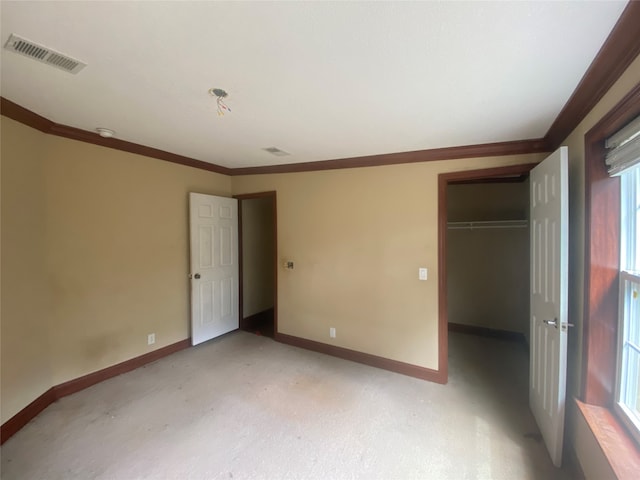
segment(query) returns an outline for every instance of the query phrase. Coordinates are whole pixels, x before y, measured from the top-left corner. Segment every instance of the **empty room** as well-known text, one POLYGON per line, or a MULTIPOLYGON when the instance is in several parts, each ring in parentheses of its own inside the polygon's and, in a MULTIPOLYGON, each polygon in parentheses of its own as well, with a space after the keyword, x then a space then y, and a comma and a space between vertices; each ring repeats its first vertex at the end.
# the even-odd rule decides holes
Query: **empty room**
POLYGON ((1 78, 0 478, 4 479, 594 479, 632 479, 640 467, 640 1, 375 2, 5 1, 0 2, 1 78))

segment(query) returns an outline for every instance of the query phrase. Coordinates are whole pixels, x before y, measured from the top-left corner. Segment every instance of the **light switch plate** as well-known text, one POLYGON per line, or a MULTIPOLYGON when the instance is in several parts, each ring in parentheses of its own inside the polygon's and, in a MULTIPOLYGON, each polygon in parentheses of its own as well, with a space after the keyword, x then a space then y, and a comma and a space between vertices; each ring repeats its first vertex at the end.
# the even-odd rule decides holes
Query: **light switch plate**
POLYGON ((428 277, 428 272, 427 268, 419 268, 419 280, 425 281, 428 277))

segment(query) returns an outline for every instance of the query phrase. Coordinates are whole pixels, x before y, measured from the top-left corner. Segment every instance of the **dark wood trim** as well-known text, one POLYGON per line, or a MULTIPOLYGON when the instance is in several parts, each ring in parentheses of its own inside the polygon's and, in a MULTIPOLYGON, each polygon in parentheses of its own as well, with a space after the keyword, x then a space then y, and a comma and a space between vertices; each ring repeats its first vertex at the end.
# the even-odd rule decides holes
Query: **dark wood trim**
POLYGON ((497 156, 549 152, 555 150, 585 117, 617 80, 640 52, 640 37, 636 28, 640 21, 640 1, 630 1, 577 87, 546 134, 544 138, 442 148, 311 162, 255 167, 229 168, 117 139, 104 139, 96 133, 54 123, 4 98, 1 104, 2 114, 44 132, 180 164, 228 175, 244 175, 301 172, 386 165, 477 157, 497 156))
POLYGON ((525 335, 519 332, 508 331, 506 330, 496 329, 472 325, 461 324, 453 322, 448 322, 448 331, 479 336, 502 339, 504 340, 513 341, 526 345, 526 339, 525 335))
POLYGON ((49 120, 2 97, 0 101, 1 114, 7 117, 48 134, 54 135, 101 146, 187 166, 230 176, 231 169, 158 149, 114 138, 103 138, 95 132, 88 131, 56 123, 49 120))
POLYGON ((604 162, 604 140, 640 113, 640 82, 606 115, 585 135, 585 246, 584 269, 584 314, 583 331, 582 386, 581 399, 588 404, 610 407, 613 403, 616 362, 618 291, 618 276, 620 253, 620 178, 610 178, 607 174, 604 162))
POLYGON ((618 479, 623 480, 637 479, 640 471, 640 449, 614 415, 608 408, 586 404, 575 399, 579 412, 584 418, 587 424, 592 431, 603 453, 618 479))
POLYGON ((274 238, 273 242, 274 248, 273 255, 274 269, 274 297, 273 301, 274 305, 273 310, 274 336, 278 331, 278 250, 277 217, 277 191, 265 191, 252 193, 235 195, 232 197, 238 199, 239 225, 239 236, 238 240, 239 244, 239 301, 240 329, 246 329, 247 325, 243 316, 243 275, 242 266, 243 268, 242 245, 241 208, 243 200, 271 197, 273 209, 273 232, 274 238))
POLYGON ((545 136, 545 142, 551 151, 556 150, 593 108, 640 53, 640 35, 638 27, 640 23, 640 1, 630 1, 574 92, 554 122, 545 136))
POLYGON ((523 140, 432 149, 321 161, 256 167, 229 168, 115 138, 104 138, 93 132, 55 123, 1 96, 1 114, 45 133, 106 147, 231 176, 260 174, 301 172, 388 165, 478 157, 499 156, 546 152, 548 149, 544 139, 523 140))
POLYGON ((259 192, 246 194, 242 194, 234 195, 233 198, 235 198, 239 200, 243 200, 261 198, 271 196, 276 196, 276 191, 265 191, 263 192, 259 192))
POLYGON ((47 407, 56 400, 53 388, 50 388, 32 402, 3 424, 0 428, 0 445, 5 442, 34 418, 47 407))
POLYGON ((284 173, 318 171, 336 169, 355 168, 446 160, 536 153, 547 152, 548 149, 543 139, 526 140, 431 149, 415 151, 385 154, 321 161, 257 167, 233 168, 230 175, 244 175, 284 173))
POLYGON ((58 399, 77 392, 108 379, 130 371, 191 346, 191 339, 186 339, 134 358, 58 385, 51 388, 15 415, 1 426, 0 443, 3 443, 16 433, 47 407, 58 399))
POLYGON ((435 370, 377 356, 315 341, 285 334, 280 333, 276 333, 275 340, 282 343, 355 362, 421 379, 443 384, 447 382, 447 376, 442 374, 441 370, 435 370))
POLYGON ((494 168, 443 173, 438 176, 438 292, 438 337, 439 359, 439 372, 444 376, 445 382, 448 377, 448 330, 449 326, 448 317, 447 282, 447 187, 451 182, 476 180, 516 175, 524 175, 537 165, 529 163, 494 168))
POLYGON ((0 97, 0 114, 23 124, 31 127, 45 133, 49 133, 54 123, 48 119, 33 112, 15 103, 10 101, 3 97, 0 97))
POLYGON ((496 177, 473 180, 466 180, 452 181, 448 183, 451 185, 462 185, 489 184, 516 183, 522 183, 530 177, 527 173, 523 175, 519 175, 500 177, 496 177))
POLYGON ((150 352, 123 362, 66 382, 53 387, 56 399, 75 393, 108 379, 136 369, 142 366, 192 346, 189 338, 175 343, 150 352))

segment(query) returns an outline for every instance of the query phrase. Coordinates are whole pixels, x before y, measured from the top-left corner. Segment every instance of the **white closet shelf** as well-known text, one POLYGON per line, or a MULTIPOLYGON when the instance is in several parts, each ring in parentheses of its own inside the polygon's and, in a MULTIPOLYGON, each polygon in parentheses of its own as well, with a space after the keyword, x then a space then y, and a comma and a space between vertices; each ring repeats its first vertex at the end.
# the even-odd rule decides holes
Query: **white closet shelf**
POLYGON ((487 229, 524 228, 528 228, 528 220, 525 219, 521 220, 507 220, 485 221, 475 221, 453 222, 448 222, 447 225, 448 229, 453 230, 464 230, 487 229))

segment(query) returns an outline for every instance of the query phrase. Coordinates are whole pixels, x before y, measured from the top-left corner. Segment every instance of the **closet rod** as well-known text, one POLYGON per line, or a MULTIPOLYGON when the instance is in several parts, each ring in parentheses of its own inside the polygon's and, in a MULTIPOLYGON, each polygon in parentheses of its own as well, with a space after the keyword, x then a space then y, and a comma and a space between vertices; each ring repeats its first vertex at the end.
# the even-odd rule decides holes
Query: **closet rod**
POLYGON ((528 220, 505 220, 503 221, 478 221, 456 222, 448 222, 447 225, 449 230, 461 230, 490 229, 523 228, 528 228, 528 220))

